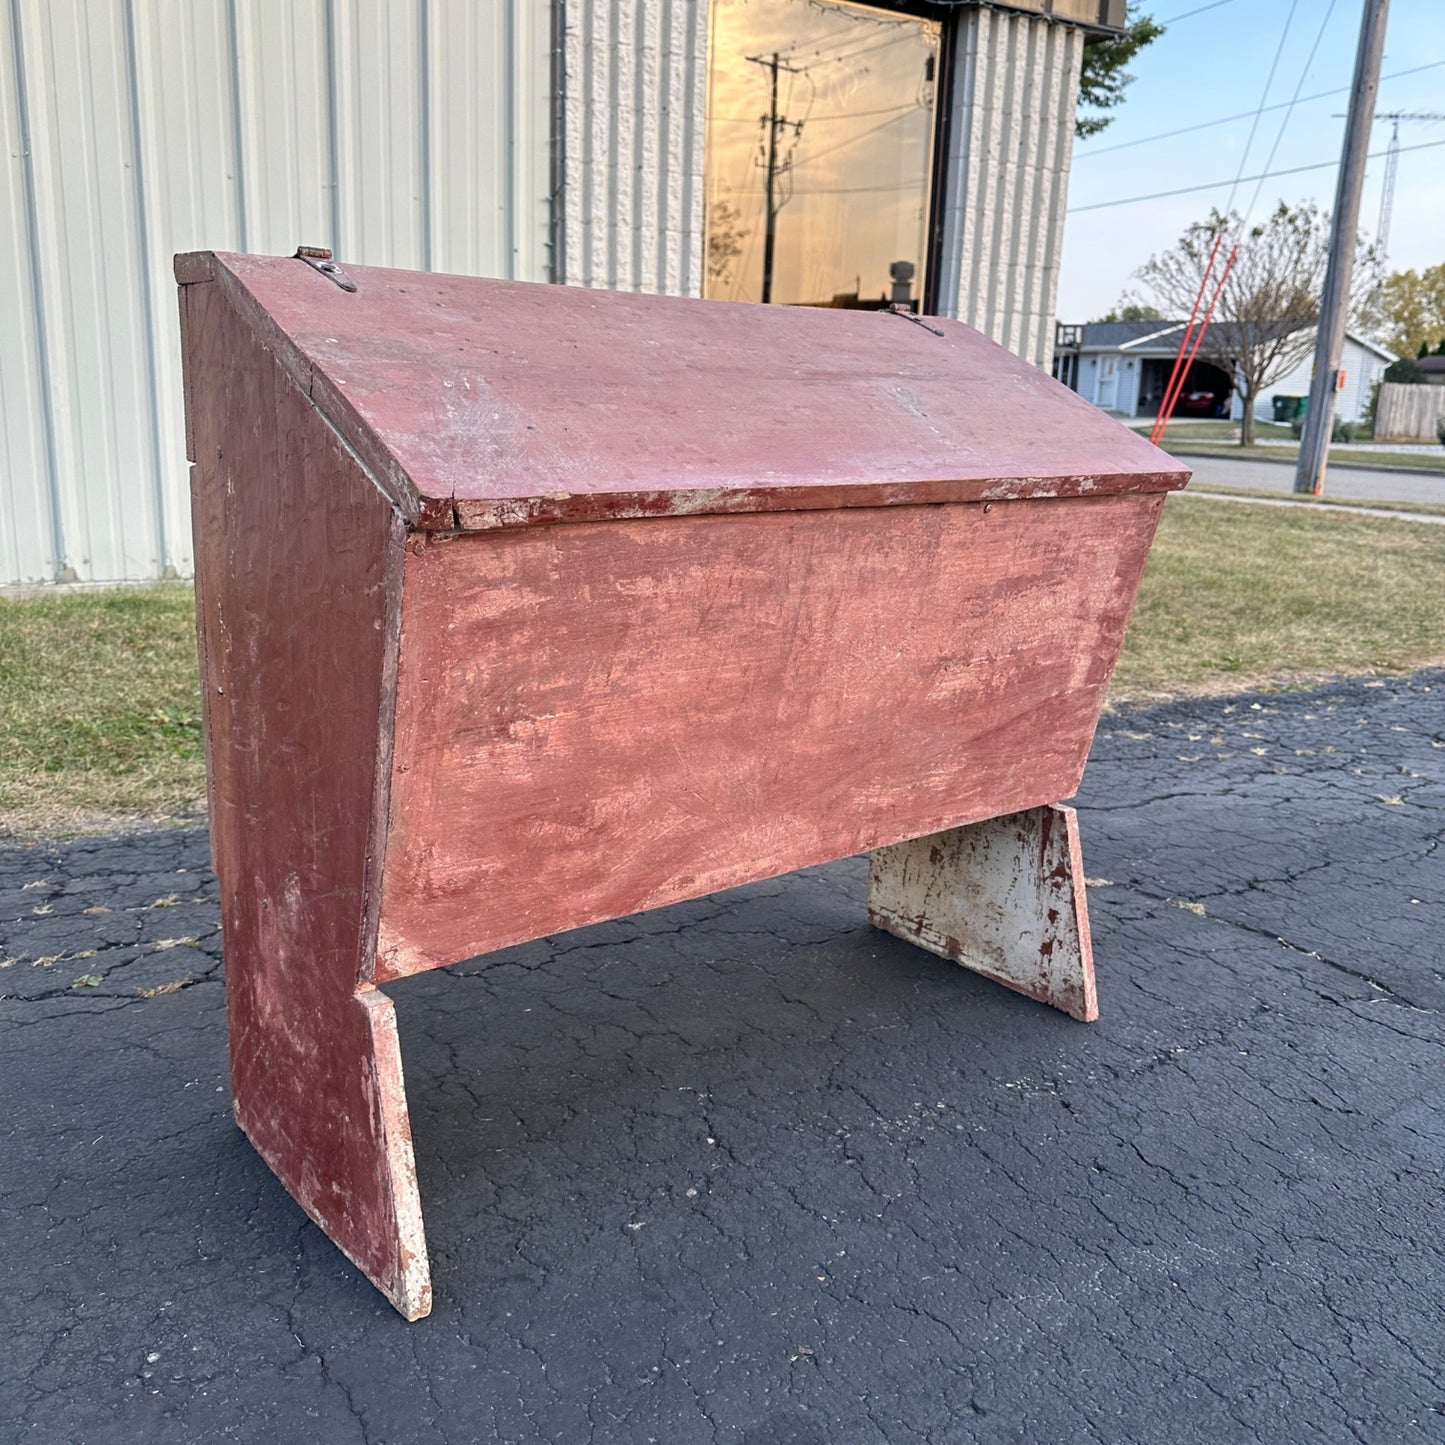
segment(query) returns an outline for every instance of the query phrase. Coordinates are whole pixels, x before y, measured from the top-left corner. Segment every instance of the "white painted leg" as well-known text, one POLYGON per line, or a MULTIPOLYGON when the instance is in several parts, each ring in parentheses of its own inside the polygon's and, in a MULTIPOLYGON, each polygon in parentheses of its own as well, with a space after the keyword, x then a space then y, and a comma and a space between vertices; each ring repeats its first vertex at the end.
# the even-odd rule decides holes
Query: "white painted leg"
POLYGON ((1082 1021, 1094 1021, 1098 1012, 1083 870, 1075 810, 1064 805, 1046 805, 872 851, 868 917, 874 925, 1082 1021))

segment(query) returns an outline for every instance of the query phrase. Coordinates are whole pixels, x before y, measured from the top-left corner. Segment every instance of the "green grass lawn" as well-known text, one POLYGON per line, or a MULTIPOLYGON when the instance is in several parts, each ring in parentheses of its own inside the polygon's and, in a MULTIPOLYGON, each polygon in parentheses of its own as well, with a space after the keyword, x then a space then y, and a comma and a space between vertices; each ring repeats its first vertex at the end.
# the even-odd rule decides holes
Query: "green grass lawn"
MULTIPOLYGON (((1237 436, 1240 423, 1226 419, 1198 419, 1194 420, 1171 420, 1166 427, 1165 441, 1211 441, 1228 442, 1233 435, 1236 439, 1234 445, 1238 447, 1237 436)), ((1267 422, 1256 422, 1256 434, 1259 439, 1293 440, 1290 425, 1267 422)), ((1127 425, 1148 437, 1153 424, 1152 419, 1130 419, 1127 425)))
MULTIPOLYGON (((1320 509, 1211 503, 1180 496, 1167 504, 1112 690, 1113 701, 1138 701, 1189 692, 1220 692, 1262 683, 1289 685, 1342 673, 1399 672, 1445 660, 1445 527, 1320 509)), ((197 817, 204 786, 191 590, 185 583, 160 586, 0 599, 0 835, 41 836, 101 830, 126 820, 197 817)))
POLYGON ((188 583, 25 596, 0 599, 0 834, 90 831, 117 817, 163 818, 197 810, 205 787, 192 592, 188 583))
POLYGON ((1264 683, 1288 684, 1332 675, 1404 671, 1445 662, 1445 526, 1399 521, 1301 505, 1289 507, 1213 503, 1181 496, 1167 504, 1111 691, 1115 700, 1136 700, 1185 692, 1215 692, 1264 683))

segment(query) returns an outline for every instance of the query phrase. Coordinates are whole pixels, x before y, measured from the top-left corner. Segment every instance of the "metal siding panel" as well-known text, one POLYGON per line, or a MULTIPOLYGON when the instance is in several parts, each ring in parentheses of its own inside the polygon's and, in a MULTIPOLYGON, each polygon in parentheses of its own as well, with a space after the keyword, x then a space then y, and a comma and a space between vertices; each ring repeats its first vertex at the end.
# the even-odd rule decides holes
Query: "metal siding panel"
POLYGON ((512 132, 509 160, 513 197, 513 268, 510 274, 517 280, 547 281, 551 266, 551 167, 553 106, 552 19, 549 6, 529 0, 505 0, 514 17, 513 32, 515 39, 512 132))
POLYGON ((36 322, 33 252, 30 237, 33 215, 26 172, 28 162, 19 70, 21 57, 12 22, 12 7, 0 6, 0 151, 5 161, 4 181, 0 188, 0 419, 0 480, 0 582, 35 583, 54 579, 57 569, 56 545, 51 523, 53 480, 47 438, 46 398, 42 386, 42 344, 36 322))
POLYGON ((547 6, 516 0, 493 0, 481 5, 464 0, 430 0, 432 42, 427 84, 433 154, 432 189, 433 268, 443 271, 536 281, 546 280, 549 261, 551 162, 551 16, 547 6))
POLYGON ((69 556, 65 559, 79 580, 146 578, 157 575, 161 567, 153 486, 157 461, 152 424, 148 325, 140 279, 141 257, 124 9, 122 4, 56 0, 24 7, 24 39, 35 119, 32 132, 45 317, 50 368, 44 383, 52 389, 60 511, 69 556))
POLYGON ((192 564, 188 477, 185 458, 180 349, 170 257, 178 251, 239 244, 238 195, 233 165, 234 145, 230 41, 225 0, 211 0, 174 10, 147 3, 136 6, 135 57, 148 244, 149 324, 153 345, 153 387, 160 437, 159 476, 166 546, 163 566, 178 574, 190 573, 192 564))
POLYGON ((502 247, 499 225, 498 181, 503 165, 500 88, 496 83, 494 58, 500 37, 497 5, 475 5, 463 0, 433 0, 429 8, 431 31, 428 52, 427 103, 430 116, 431 169, 426 181, 430 193, 434 264, 444 272, 497 276, 502 274, 502 247), (439 180, 444 176, 486 177, 486 186, 452 185, 439 180))
POLYGON ((1065 31, 1061 26, 1035 27, 1028 41, 1028 74, 1026 80, 1027 148, 1016 194, 1016 213, 1018 218, 1019 266, 1015 296, 1014 351, 1039 365, 1035 352, 1037 321, 1043 302, 1043 277, 1046 270, 1050 224, 1049 200, 1054 180, 1050 167, 1053 107, 1049 102, 1061 84, 1058 57, 1065 31))
POLYGON ((606 22, 611 8, 602 0, 585 0, 591 46, 587 59, 587 130, 584 154, 586 164, 583 227, 578 233, 586 238, 586 285, 611 286, 608 258, 613 232, 610 217, 611 168, 615 144, 614 108, 611 93, 611 58, 614 41, 606 22))
POLYGON ((340 224, 335 246, 339 255, 359 263, 418 269, 427 265, 423 203, 428 187, 423 167, 423 140, 428 128, 418 123, 426 103, 421 20, 415 0, 333 0, 331 8, 331 69, 336 89, 334 130, 337 153, 337 190, 340 224))
POLYGON ((682 231, 675 248, 682 262, 682 293, 687 296, 702 296, 702 165, 704 161, 708 103, 708 6, 688 6, 691 21, 686 52, 677 59, 682 71, 682 112, 679 122, 682 132, 682 152, 686 162, 682 172, 682 231))
POLYGON ((334 246, 332 120, 329 87, 327 5, 321 0, 297 0, 282 6, 274 0, 236 0, 237 35, 244 198, 248 248, 260 253, 288 254, 300 243, 334 246))
POLYGON ((642 283, 635 246, 637 223, 637 142, 646 132, 636 80, 640 68, 635 50, 636 30, 644 5, 615 4, 612 8, 612 37, 610 75, 610 102, 612 114, 607 220, 609 242, 607 284, 611 288, 637 291, 642 283))
POLYGON ((1042 220, 1046 217, 1044 253, 1035 307, 1032 353, 1025 353, 1034 364, 1045 369, 1050 367, 1053 349, 1055 312, 1064 236, 1078 91, 1085 36, 1083 32, 1071 27, 1062 30, 1056 49, 1057 67, 1051 94, 1057 100, 1046 118, 1052 129, 1052 142, 1047 174, 1043 177, 1042 194, 1034 214, 1042 220))
MULTIPOLYGON (((659 178, 652 221, 660 238, 658 289, 665 294, 687 293, 686 248, 679 236, 669 234, 670 221, 677 208, 674 203, 689 180, 688 128, 684 125, 668 125, 663 132, 659 155, 659 178)), ((674 57, 687 53, 689 21, 701 14, 705 22, 707 8, 690 5, 681 0, 670 0, 664 11, 663 45, 666 51, 660 68, 660 103, 666 114, 673 115, 680 107, 685 113, 690 109, 686 74, 677 75, 674 57)))
POLYGON ((634 45, 635 63, 633 85, 636 125, 631 157, 634 189, 631 226, 633 288, 654 293, 661 289, 660 262, 665 217, 659 217, 659 173, 666 150, 667 106, 667 82, 664 74, 665 56, 660 37, 666 3, 638 7, 634 45))
MULTIPOLYGON (((5 422, 0 458, 0 585, 66 577, 109 582, 191 569, 190 535, 171 253, 208 247, 289 253, 299 241, 334 245, 343 258, 545 280, 552 260, 553 7, 536 0, 241 0, 0 0, 0 114, 9 162, 0 196, 0 385, 5 422), (22 154, 19 64, 28 76, 33 156, 22 154), (10 34, 12 14, 21 18, 21 55, 10 34), (52 510, 71 555, 59 556, 52 510)), ((638 121, 639 156, 685 154, 694 172, 701 166, 698 124, 653 138, 638 121)), ((650 35, 684 15, 685 60, 697 71, 703 5, 674 0, 661 22, 635 11, 650 35)), ((596 213, 575 235, 606 240, 613 190, 604 179, 587 192, 596 213)), ((686 281, 688 260, 676 248, 698 244, 693 234, 665 243, 655 269, 686 281)), ((565 133, 577 148, 596 129, 575 105, 561 113, 565 133)), ((578 0, 605 30, 613 0, 578 0)), ((659 189, 656 224, 677 227, 676 209, 659 189)), ((591 58, 608 85, 612 61, 604 42, 591 58)), ((622 284, 641 284, 625 256, 622 284)), ((668 86, 689 83, 665 62, 668 86)))

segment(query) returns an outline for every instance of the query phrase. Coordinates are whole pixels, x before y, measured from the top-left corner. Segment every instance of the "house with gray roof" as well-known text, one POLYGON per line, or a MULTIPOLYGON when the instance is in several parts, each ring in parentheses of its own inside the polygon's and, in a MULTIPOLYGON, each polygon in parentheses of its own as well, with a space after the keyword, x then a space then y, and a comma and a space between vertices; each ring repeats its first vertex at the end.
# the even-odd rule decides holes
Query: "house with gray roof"
MULTIPOLYGON (((1183 321, 1143 320, 1057 325, 1053 375, 1095 405, 1122 418, 1157 416, 1187 323, 1183 321)), ((1391 351, 1364 337, 1348 333, 1343 358, 1344 383, 1336 400, 1336 415, 1345 422, 1362 421, 1372 389, 1395 356, 1391 351)), ((1233 376, 1218 365, 1201 357, 1191 365, 1174 416, 1242 419, 1242 405, 1233 376)), ((1262 392, 1254 402, 1257 420, 1271 421, 1275 396, 1307 396, 1314 358, 1308 357, 1262 392)), ((1227 328, 1227 323, 1215 323, 1214 332, 1227 328)))

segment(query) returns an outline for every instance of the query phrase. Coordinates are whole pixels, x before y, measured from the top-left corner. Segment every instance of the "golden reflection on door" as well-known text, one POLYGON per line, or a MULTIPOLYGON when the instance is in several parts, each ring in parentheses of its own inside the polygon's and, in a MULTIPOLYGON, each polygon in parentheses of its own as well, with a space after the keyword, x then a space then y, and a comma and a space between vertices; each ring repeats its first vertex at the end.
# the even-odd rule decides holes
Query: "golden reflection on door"
POLYGON ((921 310, 926 264, 940 38, 939 23, 840 0, 712 0, 705 186, 706 259, 704 293, 709 298, 874 308, 902 299, 921 310))

